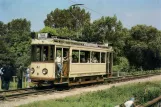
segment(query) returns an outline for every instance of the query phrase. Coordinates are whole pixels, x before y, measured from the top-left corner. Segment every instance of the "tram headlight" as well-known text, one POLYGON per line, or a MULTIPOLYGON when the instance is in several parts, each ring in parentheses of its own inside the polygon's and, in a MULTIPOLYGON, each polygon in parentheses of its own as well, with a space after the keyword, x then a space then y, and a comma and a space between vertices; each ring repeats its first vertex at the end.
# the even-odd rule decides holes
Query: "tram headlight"
POLYGON ((32 74, 36 71, 35 70, 34 68, 31 68, 30 71, 32 74))
POLYGON ((48 72, 48 71, 45 67, 42 71, 42 72, 45 76, 48 72))

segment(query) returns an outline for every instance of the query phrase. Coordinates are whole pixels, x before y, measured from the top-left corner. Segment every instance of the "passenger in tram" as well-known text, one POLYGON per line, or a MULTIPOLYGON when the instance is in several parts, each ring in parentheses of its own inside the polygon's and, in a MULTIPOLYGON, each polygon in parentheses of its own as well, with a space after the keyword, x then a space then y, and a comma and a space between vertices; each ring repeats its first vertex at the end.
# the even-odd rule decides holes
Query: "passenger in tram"
POLYGON ((47 53, 46 49, 44 49, 43 56, 43 61, 46 61, 47 59, 47 53))
POLYGON ((96 57, 95 56, 92 60, 92 63, 98 63, 98 61, 96 57))
POLYGON ((87 61, 87 63, 90 63, 90 58, 88 58, 87 61))
POLYGON ((81 63, 86 63, 86 61, 84 56, 81 56, 81 63))
POLYGON ((78 57, 77 59, 76 55, 72 55, 72 63, 78 63, 78 57))
POLYGON ((55 61, 57 65, 57 75, 60 76, 62 71, 62 59, 60 53, 58 51, 57 56, 55 61))

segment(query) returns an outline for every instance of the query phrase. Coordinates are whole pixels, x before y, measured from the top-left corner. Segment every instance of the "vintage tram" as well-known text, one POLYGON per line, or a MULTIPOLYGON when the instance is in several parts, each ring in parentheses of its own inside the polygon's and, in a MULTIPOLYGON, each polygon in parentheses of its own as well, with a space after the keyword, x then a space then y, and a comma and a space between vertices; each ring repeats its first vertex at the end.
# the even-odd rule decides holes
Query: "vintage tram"
POLYGON ((39 33, 37 39, 32 39, 32 46, 31 53, 32 53, 31 57, 32 61, 30 67, 30 77, 33 83, 38 84, 36 85, 49 84, 66 84, 70 86, 72 85, 87 84, 87 83, 102 82, 110 76, 112 75, 113 57, 113 48, 107 45, 101 45, 84 42, 80 42, 73 40, 65 39, 61 39, 56 37, 48 38, 48 34, 46 33, 39 33), (61 74, 63 75, 58 76, 58 68, 56 63, 55 60, 58 54, 60 54, 61 58, 62 69, 61 74))

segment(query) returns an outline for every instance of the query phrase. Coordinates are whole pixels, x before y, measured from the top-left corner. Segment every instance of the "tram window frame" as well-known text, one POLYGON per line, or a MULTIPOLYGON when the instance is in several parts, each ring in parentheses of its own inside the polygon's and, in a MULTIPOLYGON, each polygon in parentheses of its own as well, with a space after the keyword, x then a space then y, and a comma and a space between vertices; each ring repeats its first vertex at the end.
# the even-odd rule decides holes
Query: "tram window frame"
POLYGON ((91 51, 91 63, 100 63, 101 61, 101 56, 100 58, 101 52, 93 51, 91 51), (97 56, 95 55, 98 54, 97 56))
POLYGON ((31 48, 31 61, 36 62, 36 53, 37 45, 32 45, 31 48))
POLYGON ((50 57, 49 53, 50 55, 49 50, 49 45, 45 45, 41 46, 43 47, 42 53, 43 51, 42 61, 44 62, 49 61, 49 55, 50 57), (44 51, 45 51, 45 52, 44 53, 44 51), (45 59, 44 60, 44 58, 45 58, 45 59))
POLYGON ((72 52, 72 63, 80 63, 80 50, 73 49, 72 52), (73 58, 75 55, 77 58, 73 58), (74 61, 74 59, 77 59, 77 61, 74 61), (75 52, 73 55, 74 50, 75 52), (76 55, 77 54, 79 55, 76 55), (79 57, 77 57, 77 56, 78 56, 79 57))
POLYGON ((80 57, 80 63, 90 63, 90 53, 91 53, 90 51, 86 51, 86 50, 80 50, 80 56, 79 57, 80 57), (82 59, 82 57, 81 56, 83 56, 83 55, 81 55, 82 53, 84 54, 84 59, 82 59), (83 60, 84 60, 84 61, 83 60))
POLYGON ((49 45, 49 57, 48 55, 49 60, 47 61, 51 62, 55 62, 55 45, 49 45))
POLYGON ((106 63, 106 57, 105 56, 106 56, 106 53, 105 52, 101 52, 101 63, 106 63), (104 56, 103 56, 104 53, 104 56), (102 57, 104 57, 102 58, 102 57), (103 60, 102 59, 103 59, 103 60))
POLYGON ((55 45, 32 45, 32 55, 33 53, 32 57, 32 61, 35 62, 53 62, 54 60, 55 55, 54 57, 55 52, 54 54, 55 50, 55 45), (45 54, 47 55, 44 55, 44 48, 45 49, 46 49, 45 53, 46 52, 45 54), (51 52, 52 52, 53 55, 52 56, 54 58, 51 58, 51 52), (44 61, 44 56, 46 57, 44 61), (52 48, 53 51, 51 51, 51 48, 52 48))
POLYGON ((42 61, 41 58, 42 52, 41 54, 42 48, 42 46, 40 45, 33 45, 31 46, 35 46, 34 52, 35 52, 34 58, 33 62, 41 62, 42 61))

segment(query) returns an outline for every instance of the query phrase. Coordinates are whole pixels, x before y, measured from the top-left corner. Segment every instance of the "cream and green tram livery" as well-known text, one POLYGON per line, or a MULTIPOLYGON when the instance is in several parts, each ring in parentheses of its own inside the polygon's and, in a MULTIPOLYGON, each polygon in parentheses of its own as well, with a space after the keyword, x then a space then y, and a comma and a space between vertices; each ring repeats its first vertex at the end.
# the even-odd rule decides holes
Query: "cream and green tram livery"
POLYGON ((48 38, 48 34, 46 33, 40 33, 42 34, 38 34, 38 38, 36 39, 32 39, 32 46, 31 53, 32 53, 31 57, 32 61, 30 67, 30 77, 33 83, 40 85, 49 83, 50 84, 62 84, 75 85, 91 83, 98 82, 103 82, 105 78, 106 79, 112 75, 113 57, 113 48, 107 45, 101 45, 84 42, 80 42, 72 40, 55 38, 48 38), (58 68, 56 58, 59 56, 61 59, 61 64, 62 68, 60 76, 58 73, 59 67, 58 68))

